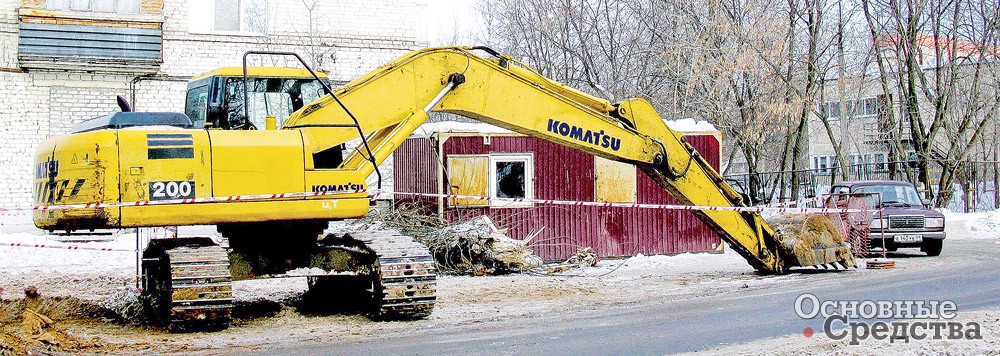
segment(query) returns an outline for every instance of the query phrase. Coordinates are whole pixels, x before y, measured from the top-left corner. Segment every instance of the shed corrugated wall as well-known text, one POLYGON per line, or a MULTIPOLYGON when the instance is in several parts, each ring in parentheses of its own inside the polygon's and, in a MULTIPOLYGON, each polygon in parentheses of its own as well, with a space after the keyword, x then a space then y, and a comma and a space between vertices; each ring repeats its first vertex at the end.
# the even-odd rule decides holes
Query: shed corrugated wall
MULTIPOLYGON (((405 140, 393 154, 393 190, 400 192, 425 193, 438 193, 438 180, 437 175, 442 168, 438 160, 436 152, 436 143, 430 139, 413 137, 405 140)), ((395 196, 394 202, 396 206, 407 205, 423 208, 428 213, 438 214, 437 203, 438 199, 420 198, 409 196, 395 196)))
MULTIPOLYGON (((561 260, 573 255, 579 246, 590 246, 602 257, 691 252, 713 250, 720 242, 719 237, 689 212, 673 210, 540 205, 530 208, 477 208, 445 209, 445 219, 457 221, 488 214, 501 228, 508 228, 511 237, 520 239, 545 227, 533 241, 534 252, 546 260, 561 260)), ((534 186, 536 198, 581 201, 595 201, 594 156, 539 139, 529 137, 500 135, 491 137, 489 145, 485 145, 481 135, 448 137, 443 146, 442 161, 452 154, 520 153, 529 152, 534 154, 534 186)), ((438 160, 426 139, 411 138, 395 153, 396 191, 437 192, 435 172, 407 172, 417 166, 440 167, 438 160)), ((676 200, 641 172, 637 176, 637 202, 642 203, 677 204, 676 200)), ((719 141, 713 136, 688 136, 688 140, 717 170, 719 161, 719 141)), ((433 205, 437 202, 424 202, 433 205)))

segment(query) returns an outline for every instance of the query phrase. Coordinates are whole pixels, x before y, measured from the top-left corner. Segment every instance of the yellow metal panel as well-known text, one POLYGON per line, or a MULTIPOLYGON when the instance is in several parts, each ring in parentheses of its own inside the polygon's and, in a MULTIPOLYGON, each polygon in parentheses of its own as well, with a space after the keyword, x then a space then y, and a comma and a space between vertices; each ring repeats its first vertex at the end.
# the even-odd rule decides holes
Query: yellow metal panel
POLYGON ((211 196, 212 187, 210 167, 212 161, 210 145, 207 130, 119 130, 120 161, 120 179, 121 201, 126 202, 152 200, 182 199, 211 196))
MULTIPOLYGON (((38 205, 105 203, 117 202, 119 197, 118 176, 118 149, 116 145, 118 138, 115 131, 95 131, 51 138, 42 142, 36 151, 34 172, 34 202, 38 205)), ((67 228, 96 223, 114 225, 119 222, 119 208, 114 208, 35 211, 32 215, 36 225, 42 228, 67 228)))
POLYGON ((298 131, 232 131, 212 130, 208 132, 211 139, 212 151, 212 168, 213 196, 221 196, 299 192, 304 191, 304 167, 303 144, 301 136, 298 131))
POLYGON ((595 156, 594 166, 595 178, 595 201, 600 202, 623 203, 635 203, 637 200, 637 168, 633 165, 614 161, 595 156))
MULTIPOLYGON (((366 177, 353 170, 330 169, 328 170, 311 170, 305 172, 305 183, 306 191, 319 192, 327 192, 357 190, 366 190, 366 177)), ((367 196, 366 193, 361 193, 356 196, 363 197, 367 196)))
MULTIPOLYGON (((450 155, 447 160, 447 175, 452 194, 476 196, 488 196, 489 170, 489 155, 450 155)), ((489 206, 489 201, 483 200, 459 199, 451 199, 448 206, 471 207, 489 206)))
POLYGON ((126 207, 122 208, 122 227, 193 225, 248 222, 307 220, 332 220, 365 217, 371 204, 366 197, 349 199, 295 200, 192 204, 126 207))

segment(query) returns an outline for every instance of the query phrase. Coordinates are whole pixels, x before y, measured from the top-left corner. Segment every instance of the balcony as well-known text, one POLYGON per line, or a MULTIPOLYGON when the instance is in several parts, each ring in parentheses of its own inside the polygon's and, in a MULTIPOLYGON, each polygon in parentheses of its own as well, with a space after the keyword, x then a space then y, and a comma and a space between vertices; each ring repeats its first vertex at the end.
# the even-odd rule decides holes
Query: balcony
POLYGON ((21 20, 19 28, 18 59, 21 67, 29 69, 47 69, 136 74, 156 73, 162 61, 162 16, 124 15, 94 15, 60 11, 20 9, 21 20))

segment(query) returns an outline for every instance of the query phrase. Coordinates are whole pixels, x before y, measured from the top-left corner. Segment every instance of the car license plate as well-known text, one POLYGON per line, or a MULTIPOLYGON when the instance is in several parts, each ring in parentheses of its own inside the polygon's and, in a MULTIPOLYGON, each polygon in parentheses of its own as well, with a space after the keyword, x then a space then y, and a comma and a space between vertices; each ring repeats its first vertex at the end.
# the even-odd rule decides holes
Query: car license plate
POLYGON ((893 238, 894 242, 901 243, 906 243, 919 242, 923 239, 921 235, 897 235, 893 238))

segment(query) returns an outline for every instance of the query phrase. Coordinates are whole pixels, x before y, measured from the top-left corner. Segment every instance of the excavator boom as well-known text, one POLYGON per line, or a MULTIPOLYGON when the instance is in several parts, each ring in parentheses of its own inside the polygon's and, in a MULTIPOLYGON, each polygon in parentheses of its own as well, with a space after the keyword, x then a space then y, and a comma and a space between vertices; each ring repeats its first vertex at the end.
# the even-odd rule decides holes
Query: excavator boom
MULTIPOLYGON (((365 131, 370 133, 369 144, 377 161, 381 162, 407 137, 426 120, 429 111, 457 114, 609 159, 634 164, 684 204, 704 206, 740 206, 742 198, 680 135, 669 128, 648 102, 642 99, 630 99, 615 103, 592 96, 546 78, 526 66, 487 48, 450 47, 419 50, 406 55, 339 89, 335 94, 362 120, 365 131), (471 52, 479 49, 489 52, 495 58, 485 58, 471 52)), ((845 265, 855 264, 845 243, 837 240, 837 231, 826 224, 820 230, 812 229, 810 234, 823 237, 804 239, 797 234, 798 246, 782 246, 783 237, 757 213, 717 210, 695 210, 695 214, 722 237, 758 271, 769 273, 784 273, 789 266, 833 264, 839 262, 845 265)), ((299 128, 314 142, 339 142, 338 131, 316 125, 334 123, 348 123, 345 113, 327 97, 316 102, 290 118, 285 128, 299 128)), ((360 170, 366 174, 374 168, 364 160, 365 154, 359 147, 341 168, 360 170)), ((786 234, 796 230, 802 223, 797 221, 794 227, 781 229, 786 234)))

